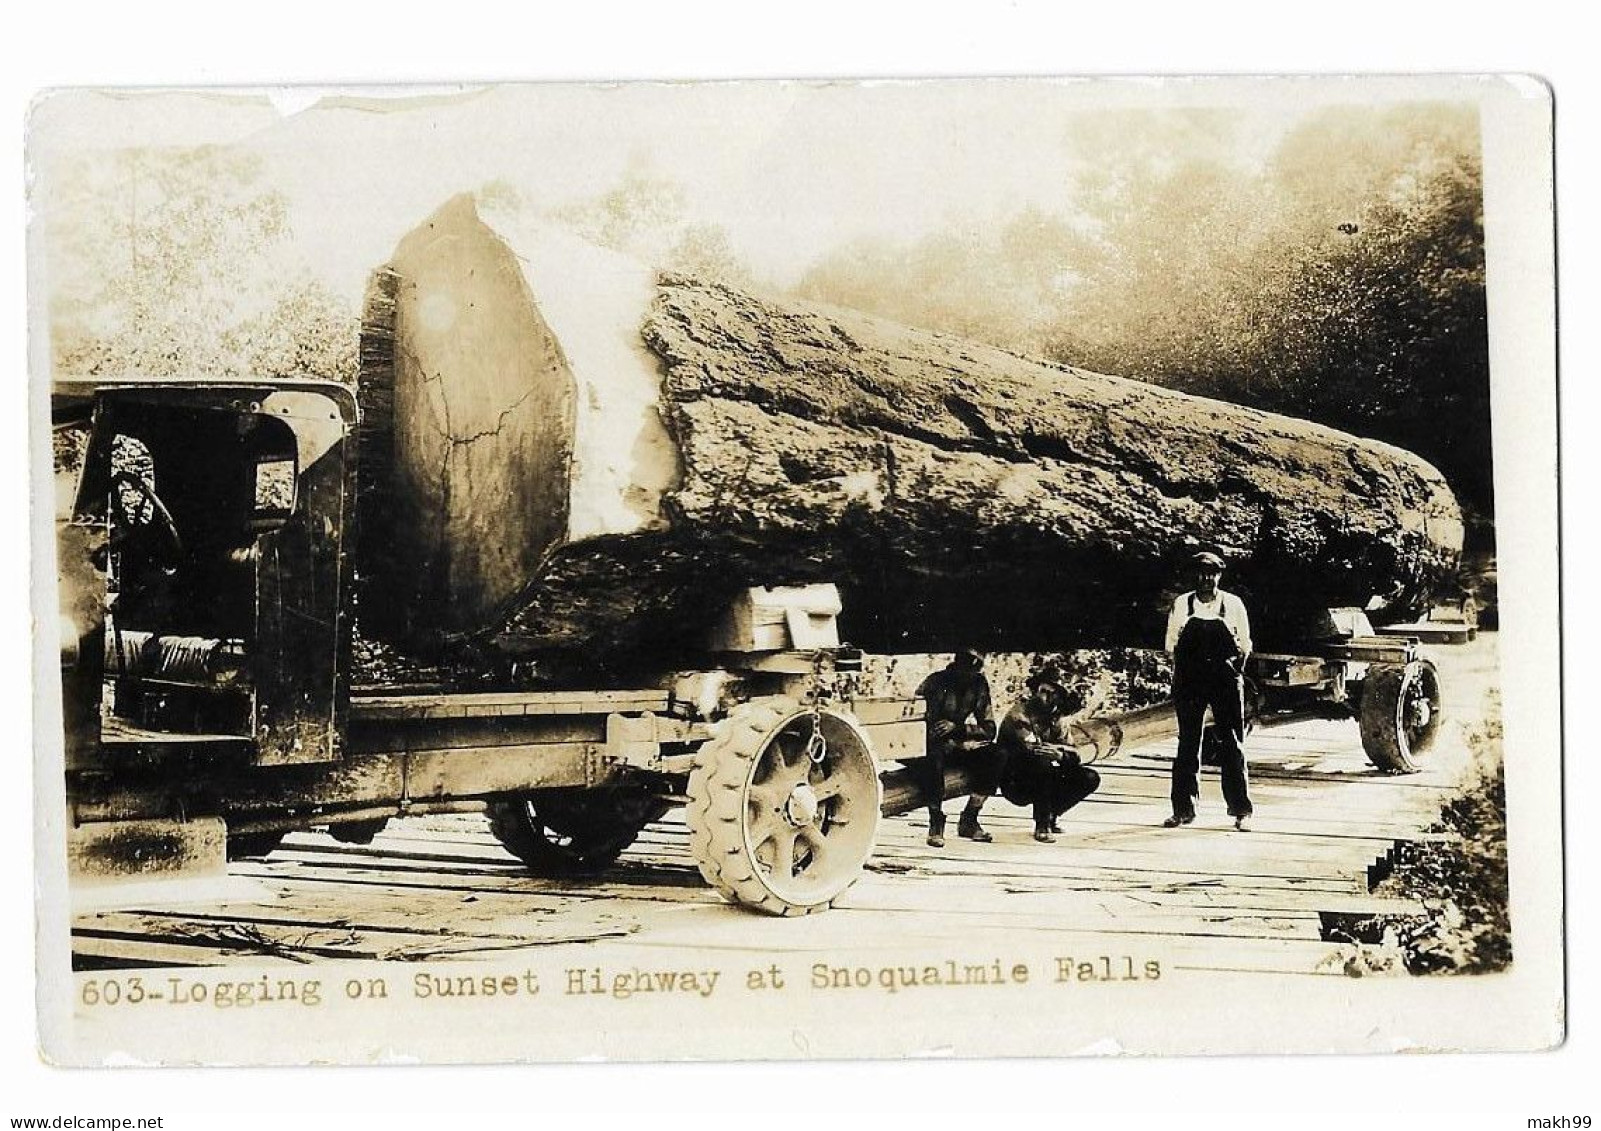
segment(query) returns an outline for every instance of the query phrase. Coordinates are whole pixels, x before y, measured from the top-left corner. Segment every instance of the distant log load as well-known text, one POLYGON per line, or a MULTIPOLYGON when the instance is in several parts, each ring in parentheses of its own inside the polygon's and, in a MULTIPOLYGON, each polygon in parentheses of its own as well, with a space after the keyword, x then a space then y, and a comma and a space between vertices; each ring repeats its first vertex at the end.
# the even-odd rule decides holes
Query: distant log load
POLYGON ((571 237, 480 214, 466 196, 454 199, 407 237, 371 284, 362 354, 361 617, 365 631, 420 647, 463 641, 513 657, 568 650, 604 662, 656 663, 692 658, 730 599, 746 586, 835 581, 844 595, 843 636, 872 651, 947 650, 962 644, 1009 650, 1100 644, 1159 646, 1165 603, 1185 581, 1181 562, 1200 544, 1229 559, 1225 586, 1246 596, 1263 646, 1316 634, 1320 609, 1383 599, 1402 612, 1422 607, 1454 571, 1463 533, 1459 507, 1438 472, 1410 453, 1297 420, 1044 362, 857 314, 665 275, 571 237))

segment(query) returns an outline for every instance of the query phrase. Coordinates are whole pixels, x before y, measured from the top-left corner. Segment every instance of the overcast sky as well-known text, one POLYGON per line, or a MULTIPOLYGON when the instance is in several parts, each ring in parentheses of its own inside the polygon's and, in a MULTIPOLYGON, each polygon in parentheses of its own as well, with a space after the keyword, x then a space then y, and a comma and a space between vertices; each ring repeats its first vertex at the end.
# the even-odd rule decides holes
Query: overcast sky
POLYGON ((511 183, 537 208, 593 196, 614 187, 630 166, 682 184, 690 218, 723 225, 737 253, 768 281, 788 285, 825 252, 857 237, 911 238, 960 223, 1004 216, 1027 204, 1070 217, 1077 166, 1066 141, 1073 126, 1115 111, 1228 107, 1228 129, 1214 139, 1218 160, 1258 162, 1296 119, 1327 104, 1443 93, 1439 80, 1367 80, 1357 92, 1348 80, 968 80, 913 83, 755 83, 514 86, 345 92, 292 90, 277 93, 69 92, 41 102, 31 123, 30 154, 36 172, 49 169, 55 156, 89 149, 215 143, 242 146, 265 158, 267 181, 288 197, 296 251, 313 271, 345 294, 357 294, 369 269, 385 261, 400 236, 450 196, 496 179, 511 183))

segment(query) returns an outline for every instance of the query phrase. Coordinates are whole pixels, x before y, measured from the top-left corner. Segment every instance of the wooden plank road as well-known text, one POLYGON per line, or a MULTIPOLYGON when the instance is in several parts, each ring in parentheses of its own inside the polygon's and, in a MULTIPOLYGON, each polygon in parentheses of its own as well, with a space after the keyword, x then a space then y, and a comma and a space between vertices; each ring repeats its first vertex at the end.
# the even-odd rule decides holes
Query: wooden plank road
POLYGON ((613 946, 701 963, 709 952, 815 955, 819 960, 904 946, 977 945, 1019 936, 1057 940, 1081 953, 1120 953, 1154 945, 1175 968, 1290 974, 1340 974, 1356 949, 1323 937, 1332 918, 1418 909, 1370 894, 1400 841, 1424 839, 1470 759, 1464 732, 1479 717, 1495 671, 1494 633, 1432 654, 1442 666, 1449 721, 1421 774, 1382 775, 1366 762, 1354 722, 1313 720, 1255 733, 1247 743, 1257 815, 1249 834, 1235 832, 1223 812, 1215 772, 1205 772, 1199 821, 1186 829, 1164 830, 1171 743, 1127 752, 1098 768, 1102 790, 1068 815, 1057 844, 1036 844, 1027 815, 997 798, 984 813, 996 842, 982 846, 952 836, 943 850, 927 847, 921 817, 886 819, 864 877, 834 911, 773 929, 773 921, 732 909, 703 884, 688 851, 686 830, 679 812, 648 828, 608 875, 576 882, 533 879, 494 841, 482 816, 468 814, 396 820, 369 846, 345 845, 317 832, 292 833, 267 859, 234 864, 228 888, 194 902, 161 901, 84 910, 74 917, 74 957, 77 967, 302 963, 333 959, 446 960, 562 950, 584 962, 604 962, 613 946))

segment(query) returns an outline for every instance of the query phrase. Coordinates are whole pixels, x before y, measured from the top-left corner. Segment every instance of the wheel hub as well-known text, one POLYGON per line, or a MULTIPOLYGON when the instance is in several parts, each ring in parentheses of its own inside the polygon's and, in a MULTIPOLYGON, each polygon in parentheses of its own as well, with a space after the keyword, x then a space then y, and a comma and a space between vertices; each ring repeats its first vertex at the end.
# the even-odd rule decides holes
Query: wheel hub
POLYGON ((697 756, 689 787, 691 839, 702 874, 731 899, 778 915, 804 914, 827 906, 856 880, 872 847, 881 801, 881 788, 872 749, 852 718, 833 712, 810 713, 788 704, 761 704, 742 707, 697 756))
POLYGON ((1432 716, 1431 706, 1427 698, 1420 696, 1411 702, 1411 707, 1409 724, 1412 728, 1420 730, 1428 726, 1432 716))
POLYGON ((805 827, 815 823, 820 805, 819 797, 808 783, 799 783, 792 790, 785 803, 783 813, 786 821, 795 828, 805 827))

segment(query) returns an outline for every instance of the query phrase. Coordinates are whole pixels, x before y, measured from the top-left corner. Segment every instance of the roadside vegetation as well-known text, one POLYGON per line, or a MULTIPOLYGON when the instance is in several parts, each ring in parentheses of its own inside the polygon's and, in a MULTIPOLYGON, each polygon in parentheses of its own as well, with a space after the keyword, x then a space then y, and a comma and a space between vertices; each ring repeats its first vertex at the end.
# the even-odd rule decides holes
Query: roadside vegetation
POLYGON ((1419 902, 1426 910, 1420 915, 1375 917, 1352 924, 1330 934, 1333 939, 1399 947, 1405 971, 1412 974, 1489 973, 1504 969, 1512 962, 1505 787, 1498 694, 1491 691, 1484 721, 1468 737, 1475 756, 1458 795, 1443 809, 1440 819, 1429 831, 1440 838, 1406 845, 1391 875, 1374 891, 1376 895, 1419 902))

